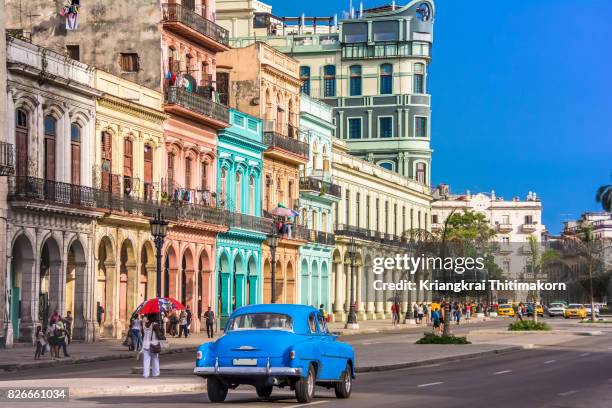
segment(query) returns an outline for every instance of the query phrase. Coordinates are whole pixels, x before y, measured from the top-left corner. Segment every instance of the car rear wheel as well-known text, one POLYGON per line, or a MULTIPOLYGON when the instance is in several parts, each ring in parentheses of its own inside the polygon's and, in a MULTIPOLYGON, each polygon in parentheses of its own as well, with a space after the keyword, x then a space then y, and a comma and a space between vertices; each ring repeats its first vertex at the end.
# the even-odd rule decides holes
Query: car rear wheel
POLYGON ((343 371, 340 382, 335 383, 335 391, 336 397, 344 399, 349 398, 352 388, 352 375, 351 368, 349 364, 347 364, 346 369, 343 371))
POLYGON ((222 402, 227 398, 228 388, 222 381, 215 377, 209 377, 207 380, 207 394, 210 401, 214 403, 217 402, 222 402))
POLYGON ((270 397, 272 393, 273 387, 271 386, 258 386, 257 388, 256 386, 256 390, 258 397, 266 399, 270 397))
POLYGON ((307 403, 311 402, 314 397, 315 377, 315 372, 314 368, 311 364, 309 367, 308 373, 306 377, 300 377, 298 381, 296 381, 295 388, 295 394, 298 402, 303 403, 307 403))

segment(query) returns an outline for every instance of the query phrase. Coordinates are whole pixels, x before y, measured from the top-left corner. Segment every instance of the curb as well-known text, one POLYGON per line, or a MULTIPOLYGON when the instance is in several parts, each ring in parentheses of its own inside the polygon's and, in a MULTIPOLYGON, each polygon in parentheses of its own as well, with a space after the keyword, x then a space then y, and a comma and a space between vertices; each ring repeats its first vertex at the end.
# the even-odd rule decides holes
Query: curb
POLYGON ((127 385, 108 387, 70 388, 69 393, 69 397, 114 396, 123 396, 139 394, 179 393, 182 392, 201 392, 206 391, 206 385, 205 381, 198 384, 165 384, 161 383, 157 384, 137 385, 127 385))
MULTIPOLYGON (((71 357, 58 360, 51 360, 22 363, 18 363, 0 364, 0 370, 8 371, 8 372, 21 370, 52 367, 95 362, 128 359, 135 358, 136 354, 133 352, 123 352, 123 353, 103 355, 94 357, 85 357, 73 358, 71 357)), ((198 346, 189 346, 187 347, 179 347, 166 350, 162 350, 161 355, 189 352, 195 352, 198 346)))
POLYGON ((504 354, 512 352, 521 351, 529 347, 517 346, 478 352, 455 356, 451 356, 418 361, 391 364, 378 366, 356 367, 355 370, 358 373, 376 372, 396 370, 401 369, 431 365, 437 363, 461 361, 469 359, 483 357, 491 355, 495 355, 504 354))
POLYGON ((481 334, 504 335, 518 335, 535 334, 544 335, 548 334, 557 335, 566 335, 589 336, 594 336, 603 335, 603 332, 598 330, 588 331, 580 331, 558 330, 553 330, 545 331, 541 330, 531 331, 510 331, 490 330, 483 329, 479 330, 468 331, 468 335, 481 334))

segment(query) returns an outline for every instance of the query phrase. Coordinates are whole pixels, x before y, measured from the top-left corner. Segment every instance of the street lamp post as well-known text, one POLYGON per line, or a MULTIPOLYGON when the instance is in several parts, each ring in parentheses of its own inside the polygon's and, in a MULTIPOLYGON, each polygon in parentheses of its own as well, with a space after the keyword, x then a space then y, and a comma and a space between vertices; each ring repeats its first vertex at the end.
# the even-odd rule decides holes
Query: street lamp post
POLYGON ((267 243, 270 248, 271 256, 271 303, 275 303, 276 297, 276 249, 278 245, 279 237, 276 231, 267 235, 267 243))
POLYGON ((160 299, 161 295, 162 257, 162 250, 165 237, 167 234, 168 223, 162 216, 160 207, 158 208, 156 216, 150 221, 151 233, 154 239, 156 250, 156 259, 157 263, 156 274, 156 297, 160 299))
POLYGON ((356 246, 355 242, 354 237, 351 237, 349 243, 348 250, 350 261, 350 303, 349 312, 345 328, 352 329, 358 329, 359 327, 357 320, 355 311, 354 288, 354 274, 356 251, 356 246))

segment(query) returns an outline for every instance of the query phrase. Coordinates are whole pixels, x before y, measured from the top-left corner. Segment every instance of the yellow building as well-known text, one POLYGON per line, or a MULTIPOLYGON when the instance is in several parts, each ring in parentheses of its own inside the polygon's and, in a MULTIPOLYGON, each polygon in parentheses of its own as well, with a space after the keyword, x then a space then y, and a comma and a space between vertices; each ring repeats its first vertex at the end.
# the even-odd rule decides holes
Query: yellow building
POLYGON ((163 122, 166 117, 161 109, 162 95, 158 92, 97 69, 95 76, 95 88, 105 93, 96 100, 95 161, 93 172, 94 185, 111 210, 96 224, 94 254, 96 270, 95 295, 93 299, 101 334, 107 337, 120 337, 127 327, 131 313, 140 302, 155 295, 155 249, 150 233, 149 219, 157 207, 154 201, 158 199, 161 186, 163 148, 163 122))

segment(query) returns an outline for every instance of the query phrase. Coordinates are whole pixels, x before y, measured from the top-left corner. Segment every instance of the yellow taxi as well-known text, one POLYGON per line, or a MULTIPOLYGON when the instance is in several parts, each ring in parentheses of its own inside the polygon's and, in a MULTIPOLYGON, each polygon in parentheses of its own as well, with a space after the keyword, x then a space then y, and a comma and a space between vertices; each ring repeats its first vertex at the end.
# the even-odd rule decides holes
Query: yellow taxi
POLYGON ((538 304, 536 307, 537 312, 538 316, 544 316, 544 310, 543 306, 538 304))
POLYGON ((509 304, 503 304, 498 306, 497 312, 498 316, 506 316, 513 317, 515 314, 513 306, 509 304))
POLYGON ((577 318, 585 319, 587 316, 587 310, 584 305, 580 304, 571 304, 565 309, 564 313, 564 317, 567 319, 574 317, 577 318))

